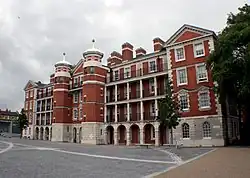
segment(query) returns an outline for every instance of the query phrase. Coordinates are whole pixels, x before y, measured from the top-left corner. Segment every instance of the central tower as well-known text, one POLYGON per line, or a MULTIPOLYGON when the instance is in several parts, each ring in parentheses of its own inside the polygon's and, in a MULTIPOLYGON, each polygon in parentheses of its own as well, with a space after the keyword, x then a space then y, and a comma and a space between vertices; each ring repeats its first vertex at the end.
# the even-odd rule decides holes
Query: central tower
POLYGON ((95 40, 92 40, 93 46, 89 49, 84 52, 83 55, 84 60, 83 67, 84 74, 83 75, 83 85, 82 89, 83 97, 83 120, 82 124, 83 130, 83 142, 91 144, 103 144, 104 142, 103 121, 104 123, 104 98, 105 84, 108 68, 102 65, 103 52, 95 48, 95 40))

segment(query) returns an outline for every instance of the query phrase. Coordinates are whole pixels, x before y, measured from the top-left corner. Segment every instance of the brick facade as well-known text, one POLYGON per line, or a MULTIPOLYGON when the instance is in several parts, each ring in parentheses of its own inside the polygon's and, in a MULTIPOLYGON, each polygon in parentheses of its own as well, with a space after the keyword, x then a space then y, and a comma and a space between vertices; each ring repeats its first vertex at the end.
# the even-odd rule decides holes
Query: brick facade
MULTIPOLYGON (((121 46, 121 53, 114 51, 107 60, 107 66, 102 64, 103 53, 94 47, 84 52, 83 57, 73 68, 67 61, 57 63, 55 73, 50 76, 50 84, 46 85, 39 85, 38 83, 30 82, 34 90, 46 92, 53 91, 53 95, 47 96, 36 95, 39 97, 34 99, 34 109, 43 104, 44 99, 50 110, 34 111, 33 128, 34 131, 33 138, 83 143, 100 144, 122 144, 127 145, 148 143, 158 145, 162 143, 170 143, 169 132, 167 128, 161 126, 156 119, 158 115, 158 103, 161 98, 165 97, 165 80, 168 79, 173 81, 174 94, 182 106, 181 115, 181 121, 174 133, 174 139, 181 142, 187 146, 201 146, 224 145, 222 133, 222 117, 220 105, 213 91, 214 84, 211 75, 211 71, 207 71, 204 65, 207 57, 213 49, 214 42, 217 36, 212 31, 188 25, 184 25, 165 42, 161 39, 157 37, 153 41, 154 52, 148 54, 142 47, 136 48, 135 52, 136 56, 133 56, 134 46, 127 42, 121 46), (48 120, 48 122, 42 121, 43 119, 48 120)), ((28 83, 24 91, 30 91, 28 83)))

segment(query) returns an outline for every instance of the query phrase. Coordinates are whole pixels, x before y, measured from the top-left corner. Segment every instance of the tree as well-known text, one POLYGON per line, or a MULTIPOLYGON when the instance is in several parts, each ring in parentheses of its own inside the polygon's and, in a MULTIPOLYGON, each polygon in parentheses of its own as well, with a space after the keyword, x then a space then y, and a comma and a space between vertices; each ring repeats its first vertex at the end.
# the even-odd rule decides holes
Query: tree
MULTIPOLYGON (((218 83, 217 90, 221 104, 225 103, 228 97, 236 99, 239 113, 243 110, 247 111, 246 112, 247 120, 249 123, 250 115, 250 103, 248 102, 250 99, 250 6, 246 4, 243 7, 239 8, 239 12, 236 14, 230 13, 227 20, 227 25, 218 36, 218 39, 215 43, 215 49, 209 57, 207 61, 208 66, 212 71, 213 79, 218 83)), ((241 121, 241 114, 239 114, 239 118, 241 121)))
MULTIPOLYGON (((161 126, 164 127, 166 127, 171 130, 171 144, 173 144, 173 127, 175 130, 177 125, 178 127, 179 121, 179 108, 175 98, 173 97, 173 93, 172 82, 167 79, 166 80, 166 94, 165 98, 164 98, 159 101, 159 114, 158 118, 161 126)), ((163 134, 161 134, 161 139, 163 142, 163 134)))
POLYGON ((22 133, 23 129, 27 128, 27 127, 29 123, 27 117, 23 108, 22 107, 21 113, 18 113, 18 116, 17 123, 20 130, 21 136, 20 134, 20 138, 22 138, 22 133))

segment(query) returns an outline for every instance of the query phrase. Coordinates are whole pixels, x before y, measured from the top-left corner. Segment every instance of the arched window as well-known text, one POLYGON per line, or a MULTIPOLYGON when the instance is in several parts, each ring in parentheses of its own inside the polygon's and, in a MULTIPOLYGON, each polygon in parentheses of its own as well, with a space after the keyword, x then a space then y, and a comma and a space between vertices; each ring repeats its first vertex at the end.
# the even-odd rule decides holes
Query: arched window
POLYGON ((187 123, 183 123, 185 124, 182 124, 182 137, 185 138, 190 138, 189 131, 189 125, 187 123))
POLYGON ((211 128, 209 122, 207 122, 207 121, 203 123, 203 137, 206 138, 210 138, 211 136, 211 128))

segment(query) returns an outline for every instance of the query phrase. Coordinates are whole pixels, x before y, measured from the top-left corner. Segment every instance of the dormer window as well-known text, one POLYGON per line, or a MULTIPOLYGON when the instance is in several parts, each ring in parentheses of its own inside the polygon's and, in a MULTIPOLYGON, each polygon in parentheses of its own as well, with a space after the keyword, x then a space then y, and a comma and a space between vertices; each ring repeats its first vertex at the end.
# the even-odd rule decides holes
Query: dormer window
POLYGON ((94 67, 92 65, 90 68, 90 74, 94 74, 95 72, 94 67))

